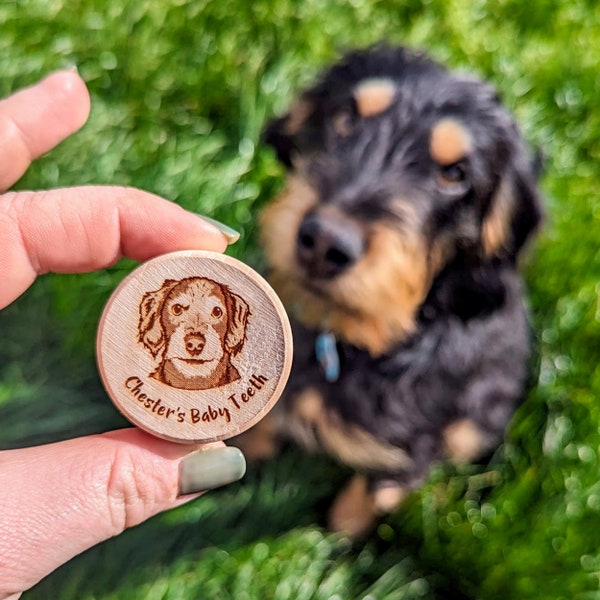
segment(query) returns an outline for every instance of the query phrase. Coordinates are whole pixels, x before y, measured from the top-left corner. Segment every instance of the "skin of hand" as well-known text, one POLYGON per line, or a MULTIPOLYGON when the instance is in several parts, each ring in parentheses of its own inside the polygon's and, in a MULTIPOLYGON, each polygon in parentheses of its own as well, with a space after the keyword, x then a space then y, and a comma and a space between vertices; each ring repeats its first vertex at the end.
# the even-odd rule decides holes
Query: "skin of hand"
MULTIPOLYGON (((0 599, 15 598, 73 556, 161 512, 197 497, 201 492, 242 478, 246 463, 240 451, 219 443, 193 447, 164 441, 132 428, 25 449, 0 451, 0 599)), ((46 272, 79 273, 105 268, 124 256, 138 261, 181 249, 200 249, 223 252, 228 240, 218 227, 164 199, 136 189, 104 186, 86 186, 45 191, 0 193, 0 309, 8 305, 29 287, 37 276, 46 272)), ((84 82, 75 71, 60 71, 0 102, 0 192, 7 189, 24 174, 31 162, 83 126, 90 112, 90 98, 84 82)))

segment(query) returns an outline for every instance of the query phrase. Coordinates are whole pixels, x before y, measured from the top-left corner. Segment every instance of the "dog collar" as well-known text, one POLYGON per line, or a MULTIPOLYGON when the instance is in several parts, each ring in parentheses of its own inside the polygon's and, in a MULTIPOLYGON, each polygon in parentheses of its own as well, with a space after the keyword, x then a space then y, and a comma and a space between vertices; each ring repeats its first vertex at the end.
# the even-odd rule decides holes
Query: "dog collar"
POLYGON ((315 354, 324 376, 327 382, 332 383, 336 382, 339 378, 340 374, 340 360, 337 345, 337 341, 334 334, 330 332, 324 332, 317 335, 315 342, 315 354))

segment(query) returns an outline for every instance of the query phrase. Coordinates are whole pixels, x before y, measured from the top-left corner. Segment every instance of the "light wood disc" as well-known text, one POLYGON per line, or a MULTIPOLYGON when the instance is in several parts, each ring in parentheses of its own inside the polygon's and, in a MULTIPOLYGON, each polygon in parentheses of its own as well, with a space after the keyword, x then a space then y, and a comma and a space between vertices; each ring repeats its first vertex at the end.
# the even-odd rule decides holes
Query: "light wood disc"
POLYGON ((183 251, 160 256, 141 265, 124 279, 109 299, 100 321, 97 340, 97 358, 99 371, 107 393, 124 416, 139 427, 161 438, 183 443, 202 443, 230 438, 244 431, 260 420, 272 407, 282 393, 290 371, 292 358, 292 333, 286 313, 276 294, 265 280, 245 264, 228 256, 204 251, 183 251))

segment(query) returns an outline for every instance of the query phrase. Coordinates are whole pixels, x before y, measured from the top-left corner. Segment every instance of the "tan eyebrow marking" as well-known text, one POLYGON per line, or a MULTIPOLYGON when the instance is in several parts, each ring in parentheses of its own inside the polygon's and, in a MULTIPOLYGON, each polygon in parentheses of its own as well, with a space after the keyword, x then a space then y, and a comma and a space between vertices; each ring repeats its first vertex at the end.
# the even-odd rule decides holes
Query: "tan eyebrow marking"
POLYGON ((441 165, 450 165, 457 162, 465 157, 472 149, 472 138, 467 128, 453 118, 445 118, 436 123, 431 131, 429 150, 432 158, 441 165))
POLYGON ((353 92, 359 114, 363 117, 370 117, 375 116, 381 113, 391 106, 396 92, 396 87, 393 81, 388 79, 371 78, 360 82, 355 88, 353 92))

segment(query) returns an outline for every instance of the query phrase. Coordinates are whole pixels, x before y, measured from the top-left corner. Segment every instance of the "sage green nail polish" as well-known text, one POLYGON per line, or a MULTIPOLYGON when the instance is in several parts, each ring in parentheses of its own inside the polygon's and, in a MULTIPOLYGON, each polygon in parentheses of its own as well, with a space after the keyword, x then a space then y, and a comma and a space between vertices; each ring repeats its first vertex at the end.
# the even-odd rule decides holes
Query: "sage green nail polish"
POLYGON ((212 489, 235 482, 242 478, 246 470, 246 464, 244 454, 236 447, 225 447, 212 450, 202 450, 191 453, 183 458, 181 464, 179 487, 179 495, 184 495, 212 489))
POLYGON ((199 215, 203 219, 211 224, 217 228, 226 237, 228 245, 232 245, 239 240, 241 234, 229 226, 210 217, 203 215, 199 215))

